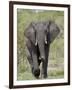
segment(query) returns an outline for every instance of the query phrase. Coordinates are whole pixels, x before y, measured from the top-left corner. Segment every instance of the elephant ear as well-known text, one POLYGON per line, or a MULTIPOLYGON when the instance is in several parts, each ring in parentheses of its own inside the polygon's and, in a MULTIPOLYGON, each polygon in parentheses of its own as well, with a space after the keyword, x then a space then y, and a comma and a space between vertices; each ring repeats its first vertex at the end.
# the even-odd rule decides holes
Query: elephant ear
POLYGON ((47 36, 49 37, 50 43, 52 43, 58 35, 60 31, 60 30, 56 23, 52 21, 49 21, 48 23, 48 27, 47 31, 48 35, 47 36))
POLYGON ((26 30, 24 34, 26 38, 28 38, 35 46, 36 40, 35 29, 34 28, 35 24, 34 23, 30 23, 28 27, 27 26, 26 30))

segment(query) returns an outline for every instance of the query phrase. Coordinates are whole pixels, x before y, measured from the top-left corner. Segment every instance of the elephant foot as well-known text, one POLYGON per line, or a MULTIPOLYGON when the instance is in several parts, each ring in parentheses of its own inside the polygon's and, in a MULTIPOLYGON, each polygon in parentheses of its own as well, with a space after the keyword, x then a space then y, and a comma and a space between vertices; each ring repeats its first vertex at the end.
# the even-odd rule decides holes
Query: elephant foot
POLYGON ((35 69, 37 70, 33 70, 33 73, 36 78, 39 78, 40 73, 40 69, 35 69))
POLYGON ((47 77, 47 75, 44 75, 45 80, 47 77))
POLYGON ((43 75, 42 73, 41 78, 44 79, 42 78, 46 79, 47 77, 47 75, 43 75))

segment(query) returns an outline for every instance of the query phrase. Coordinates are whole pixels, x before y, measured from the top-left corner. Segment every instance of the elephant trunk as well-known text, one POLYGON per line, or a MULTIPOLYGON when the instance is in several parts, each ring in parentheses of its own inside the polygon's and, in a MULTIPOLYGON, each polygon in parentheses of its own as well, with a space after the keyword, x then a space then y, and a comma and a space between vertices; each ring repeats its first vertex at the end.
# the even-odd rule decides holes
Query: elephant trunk
POLYGON ((40 54, 40 57, 43 62, 45 61, 45 37, 41 37, 40 39, 40 36, 38 40, 37 38, 37 42, 40 54))

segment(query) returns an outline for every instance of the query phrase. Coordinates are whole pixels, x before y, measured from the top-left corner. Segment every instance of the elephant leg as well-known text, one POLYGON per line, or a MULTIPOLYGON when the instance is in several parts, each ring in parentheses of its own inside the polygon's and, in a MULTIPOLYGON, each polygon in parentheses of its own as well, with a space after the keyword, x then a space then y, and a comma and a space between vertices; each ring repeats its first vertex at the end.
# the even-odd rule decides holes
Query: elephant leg
POLYGON ((47 46, 46 44, 45 49, 45 62, 42 62, 42 78, 47 78, 47 73, 48 65, 48 61, 49 51, 49 47, 50 45, 47 46))
POLYGON ((28 39, 26 39, 27 52, 28 53, 27 57, 28 55, 28 60, 31 66, 32 70, 32 72, 36 78, 38 78, 40 74, 40 71, 38 63, 37 52, 37 47, 33 45, 33 43, 28 39))

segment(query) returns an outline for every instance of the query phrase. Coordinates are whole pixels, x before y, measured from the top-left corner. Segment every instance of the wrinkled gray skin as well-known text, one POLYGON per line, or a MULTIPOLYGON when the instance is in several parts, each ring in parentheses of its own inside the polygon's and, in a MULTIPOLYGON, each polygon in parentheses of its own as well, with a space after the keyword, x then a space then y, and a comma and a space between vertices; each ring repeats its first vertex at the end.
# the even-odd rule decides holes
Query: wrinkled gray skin
POLYGON ((49 51, 50 45, 58 35, 60 31, 58 27, 55 23, 56 22, 50 21, 46 21, 48 22, 39 22, 35 23, 35 22, 30 23, 28 27, 27 26, 26 30, 24 34, 26 38, 27 53, 27 57, 30 64, 33 75, 37 78, 39 77, 39 76, 41 72, 42 78, 46 78, 47 76, 47 70, 49 51), (39 68, 41 61, 42 63, 42 70, 40 73, 40 68, 39 68))

